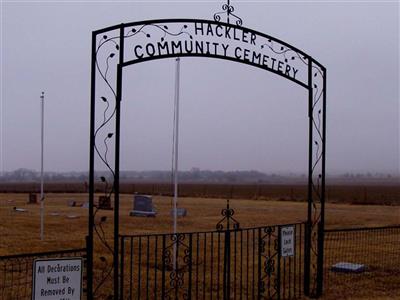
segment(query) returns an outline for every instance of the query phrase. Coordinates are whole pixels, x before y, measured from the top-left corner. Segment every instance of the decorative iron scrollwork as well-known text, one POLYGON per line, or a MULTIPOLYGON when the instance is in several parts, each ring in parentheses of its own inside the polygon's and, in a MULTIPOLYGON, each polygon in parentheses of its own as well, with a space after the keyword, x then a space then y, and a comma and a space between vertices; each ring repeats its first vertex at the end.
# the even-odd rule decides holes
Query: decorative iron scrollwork
POLYGON ((221 22, 221 15, 226 14, 227 18, 227 23, 230 24, 230 16, 232 16, 236 19, 235 21, 236 25, 240 26, 243 24, 243 20, 235 14, 234 13, 235 9, 234 8, 230 3, 230 0, 228 0, 227 3, 222 5, 222 9, 223 11, 215 13, 214 16, 214 20, 218 22, 221 22))
POLYGON ((262 272, 260 284, 260 294, 261 298, 266 299, 272 299, 278 294, 279 290, 279 281, 276 274, 276 267, 278 263, 278 252, 279 248, 277 235, 275 232, 275 227, 266 227, 262 229, 262 235, 259 241, 260 245, 260 255, 263 260, 262 265, 262 272))
POLYGON ((324 109, 323 107, 324 103, 323 99, 325 92, 325 71, 317 64, 311 61, 312 72, 311 76, 312 84, 312 105, 311 110, 312 128, 313 144, 312 167, 310 176, 311 178, 311 221, 310 226, 311 236, 310 247, 311 255, 310 260, 311 270, 312 285, 310 289, 312 295, 317 295, 318 257, 320 255, 318 247, 318 227, 321 220, 321 215, 323 212, 322 204, 324 201, 322 191, 323 157, 324 159, 323 146, 325 145, 322 120, 324 119, 323 113, 324 109))
MULTIPOLYGON (((117 42, 120 36, 114 36, 102 35, 98 41, 95 53, 95 66, 102 80, 105 84, 106 88, 102 91, 102 95, 98 99, 105 105, 100 123, 96 128, 94 132, 94 149, 100 159, 111 174, 111 176, 101 176, 100 179, 104 184, 104 196, 110 198, 114 192, 115 178, 115 172, 108 160, 109 141, 113 138, 113 133, 108 129, 111 121, 114 117, 116 112, 116 92, 113 86, 110 71, 110 64, 117 65, 116 56, 119 52, 119 45, 117 42), (100 145, 96 142, 101 134, 102 138, 102 142, 100 145), (113 107, 112 111, 110 113, 110 107, 113 107), (111 178, 110 184, 107 178, 111 178)), ((100 266, 101 272, 99 277, 96 281, 93 292, 94 298, 101 297, 111 299, 112 295, 106 295, 100 291, 102 287, 112 275, 113 269, 113 262, 108 260, 106 256, 100 256, 98 262, 100 266)), ((107 242, 106 233, 103 227, 107 219, 104 215, 96 220, 96 216, 99 211, 99 206, 96 206, 94 212, 93 217, 94 221, 93 225, 94 231, 100 242, 109 254, 112 256, 114 255, 114 248, 107 242)))
POLYGON ((290 61, 294 61, 298 59, 300 60, 306 65, 308 64, 307 59, 307 57, 301 55, 297 52, 295 51, 291 48, 280 44, 276 45, 276 41, 275 43, 272 39, 267 39, 267 42, 260 45, 260 49, 268 48, 274 53, 279 55, 283 55, 284 59, 286 63, 290 60, 290 61))
POLYGON ((138 29, 134 27, 131 28, 128 35, 125 36, 125 38, 129 38, 140 33, 145 35, 147 38, 151 38, 152 34, 147 31, 146 32, 146 28, 155 28, 159 30, 161 32, 162 36, 160 37, 160 41, 163 42, 166 38, 168 36, 172 36, 177 37, 175 36, 185 35, 189 36, 190 39, 193 39, 193 36, 188 32, 185 30, 189 27, 185 24, 181 27, 179 31, 175 32, 171 31, 168 25, 151 24, 147 24, 145 25, 141 25, 138 29))
POLYGON ((235 212, 234 211, 229 205, 229 200, 227 200, 227 204, 226 208, 221 210, 221 215, 224 217, 217 223, 216 228, 218 231, 222 231, 224 230, 224 226, 223 224, 225 220, 226 222, 226 230, 230 230, 230 224, 232 221, 233 225, 233 229, 236 230, 240 229, 240 224, 233 216, 235 212))
MULTIPOLYGON (((184 285, 184 279, 185 273, 191 263, 190 256, 190 250, 188 246, 184 242, 186 235, 182 233, 178 233, 170 235, 171 243, 165 249, 163 255, 164 262, 166 269, 171 271, 169 275, 169 288, 166 290, 164 299, 175 299, 179 291, 184 285), (183 252, 184 256, 178 255, 183 252), (171 295, 175 294, 175 296, 171 295)), ((183 298, 187 297, 187 291, 184 291, 183 298)))

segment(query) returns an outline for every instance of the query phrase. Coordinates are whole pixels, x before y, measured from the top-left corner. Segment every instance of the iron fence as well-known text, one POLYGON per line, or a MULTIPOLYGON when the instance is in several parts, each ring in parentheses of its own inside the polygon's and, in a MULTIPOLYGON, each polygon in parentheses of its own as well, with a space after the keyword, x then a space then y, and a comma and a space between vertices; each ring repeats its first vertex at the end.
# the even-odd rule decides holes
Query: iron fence
MULTIPOLYGON (((57 251, 34 253, 0 256, 0 299, 5 300, 15 300, 32 299, 32 280, 33 264, 36 259, 70 257, 84 257, 84 266, 86 260, 86 248, 79 248, 81 249, 76 249, 57 251)), ((85 279, 86 273, 86 267, 84 267, 83 279, 85 279)), ((85 284, 86 280, 83 280, 84 285, 83 290, 85 293, 85 284)))
POLYGON ((303 281, 304 224, 293 224, 294 229, 295 251, 294 256, 282 257, 280 250, 280 234, 282 226, 271 226, 231 230, 170 234, 120 236, 121 247, 120 266, 120 291, 121 299, 280 299, 301 298, 303 281))
MULTIPOLYGON (((339 288, 345 294, 353 293, 350 291, 356 289, 356 281, 361 285, 366 285, 370 284, 377 286, 380 280, 393 276, 393 278, 400 278, 400 225, 395 226, 375 227, 325 230, 325 245, 324 249, 325 253, 324 267, 325 273, 324 277, 325 293, 337 292, 339 288), (341 262, 342 271, 338 271, 334 266, 341 262), (350 270, 343 269, 343 266, 354 268, 350 270)), ((381 281, 385 289, 390 289, 390 279, 385 282, 381 281)))

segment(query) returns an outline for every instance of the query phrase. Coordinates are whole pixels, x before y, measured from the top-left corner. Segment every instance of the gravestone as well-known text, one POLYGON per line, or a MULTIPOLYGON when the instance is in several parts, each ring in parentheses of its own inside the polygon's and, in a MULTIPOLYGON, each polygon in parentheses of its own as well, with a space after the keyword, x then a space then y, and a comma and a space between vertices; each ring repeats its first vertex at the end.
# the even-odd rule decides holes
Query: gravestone
POLYGON ((34 193, 30 193, 29 196, 28 200, 28 204, 37 204, 37 195, 34 193))
MULTIPOLYGON (((177 208, 177 217, 183 217, 187 216, 187 209, 183 208, 177 208)), ((170 212, 171 217, 175 216, 174 215, 174 211, 172 208, 170 212)))
POLYGON ((76 201, 71 199, 67 201, 69 202, 67 203, 69 207, 75 207, 76 205, 76 201))
POLYGON ((111 198, 108 196, 99 196, 98 201, 98 209, 108 210, 112 210, 113 208, 111 206, 111 198))
POLYGON ((66 218, 69 219, 77 219, 80 217, 77 215, 67 215, 66 218))
POLYGON ((14 207, 13 206, 13 210, 17 212, 27 212, 27 209, 20 208, 14 207))
POLYGON ((362 264, 358 264, 346 262, 340 262, 338 263, 337 263, 331 267, 331 271, 335 272, 352 273, 360 273, 365 271, 366 270, 366 266, 362 264))
POLYGON ((155 217, 156 213, 156 212, 153 205, 152 198, 152 197, 144 195, 134 195, 133 204, 133 210, 128 214, 131 216, 140 216, 155 217))

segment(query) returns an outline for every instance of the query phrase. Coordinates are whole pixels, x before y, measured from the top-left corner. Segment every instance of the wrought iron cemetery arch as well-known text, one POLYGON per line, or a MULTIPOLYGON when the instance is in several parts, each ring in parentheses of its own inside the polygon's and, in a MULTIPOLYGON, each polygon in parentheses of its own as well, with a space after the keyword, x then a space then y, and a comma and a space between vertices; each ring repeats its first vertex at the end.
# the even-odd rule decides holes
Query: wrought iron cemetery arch
POLYGON ((260 68, 285 78, 308 90, 309 145, 308 164, 308 210, 305 246, 304 285, 304 294, 317 297, 322 293, 323 239, 325 192, 326 120, 326 68, 309 55, 284 41, 243 26, 241 19, 237 18, 236 24, 229 24, 229 15, 234 16, 228 5, 223 7, 227 14, 227 23, 221 22, 218 13, 214 17, 214 21, 197 19, 168 19, 150 20, 117 25, 94 31, 92 35, 91 86, 90 135, 89 209, 88 264, 88 297, 93 297, 94 234, 101 225, 102 219, 98 223, 95 219, 96 210, 94 206, 95 178, 94 165, 96 153, 109 170, 113 181, 107 196, 114 195, 114 246, 106 245, 113 251, 114 295, 118 300, 119 206, 120 132, 120 117, 122 94, 122 68, 135 64, 160 59, 176 57, 204 57, 222 59, 245 64, 260 68), (107 156, 108 152, 108 141, 114 138, 114 164, 109 163, 107 156), (103 102, 106 106, 100 121, 96 119, 96 105, 103 102), (98 86, 99 79, 103 87, 98 86), (101 145, 97 144, 98 140, 102 141, 101 145), (111 121, 115 122, 112 129, 111 121))

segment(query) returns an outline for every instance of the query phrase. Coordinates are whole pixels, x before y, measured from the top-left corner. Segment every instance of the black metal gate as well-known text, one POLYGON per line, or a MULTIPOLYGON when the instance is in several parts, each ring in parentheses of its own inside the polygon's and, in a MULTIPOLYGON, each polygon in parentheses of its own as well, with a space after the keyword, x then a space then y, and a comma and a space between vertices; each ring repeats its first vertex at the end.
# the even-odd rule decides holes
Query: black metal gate
POLYGON ((299 223, 288 225, 278 225, 252 228, 219 230, 214 231, 171 234, 137 235, 126 235, 120 236, 120 299, 285 299, 302 298, 303 292, 304 242, 305 224, 299 223), (293 256, 286 256, 282 251, 282 229, 293 228, 293 256))

